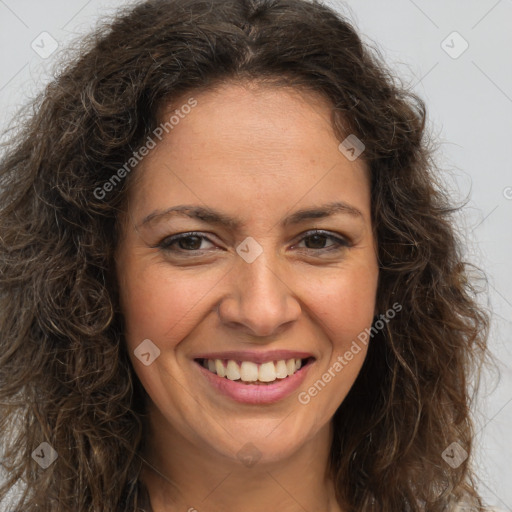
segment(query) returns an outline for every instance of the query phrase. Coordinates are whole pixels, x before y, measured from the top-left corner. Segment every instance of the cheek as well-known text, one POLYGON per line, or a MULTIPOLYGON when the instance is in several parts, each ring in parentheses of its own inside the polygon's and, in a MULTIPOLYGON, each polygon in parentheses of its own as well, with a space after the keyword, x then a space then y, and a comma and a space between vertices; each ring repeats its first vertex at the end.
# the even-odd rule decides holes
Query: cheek
POLYGON ((330 278, 324 279, 319 283, 310 282, 311 293, 308 302, 318 318, 318 323, 327 331, 336 351, 340 350, 366 328, 370 326, 374 317, 378 275, 377 269, 372 266, 362 266, 351 270, 334 272, 330 278))
POLYGON ((135 346, 146 338, 152 339, 158 344, 168 347, 178 342, 185 337, 192 324, 197 321, 196 317, 207 298, 208 291, 213 289, 219 279, 205 274, 201 277, 190 274, 177 276, 175 272, 172 275, 159 265, 140 266, 139 272, 135 265, 127 268, 128 276, 121 291, 122 295, 122 306, 126 323, 126 336, 129 346, 135 346))
POLYGON ((367 353, 368 345, 360 341, 359 336, 371 327, 374 315, 378 273, 377 268, 367 267, 352 271, 334 273, 331 279, 321 281, 323 285, 317 288, 308 301, 316 315, 316 324, 321 327, 323 337, 327 340, 326 353, 330 354, 321 363, 310 387, 303 389, 298 396, 299 402, 315 409, 316 421, 320 426, 330 419, 349 392, 359 374, 367 353))

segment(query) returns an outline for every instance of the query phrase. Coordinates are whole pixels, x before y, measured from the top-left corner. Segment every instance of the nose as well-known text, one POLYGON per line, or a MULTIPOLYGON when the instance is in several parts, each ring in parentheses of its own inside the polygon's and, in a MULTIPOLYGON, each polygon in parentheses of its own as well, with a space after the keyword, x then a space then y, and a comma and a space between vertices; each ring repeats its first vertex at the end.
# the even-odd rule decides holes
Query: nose
POLYGON ((299 318, 301 311, 300 303, 293 290, 293 280, 288 273, 283 272, 285 263, 278 261, 274 258, 267 257, 268 250, 264 252, 250 264, 241 257, 229 274, 229 289, 220 302, 218 308, 218 313, 223 324, 240 329, 253 336, 266 337, 274 335, 281 331, 287 324, 291 324, 299 318))

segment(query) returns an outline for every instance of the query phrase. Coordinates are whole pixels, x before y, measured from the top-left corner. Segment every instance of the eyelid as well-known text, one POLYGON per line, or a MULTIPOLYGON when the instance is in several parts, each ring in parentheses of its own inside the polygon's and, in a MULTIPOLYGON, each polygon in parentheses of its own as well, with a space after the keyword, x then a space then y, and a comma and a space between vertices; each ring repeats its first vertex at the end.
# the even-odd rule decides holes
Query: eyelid
MULTIPOLYGON (((297 240, 292 247, 309 237, 316 235, 320 235, 334 240, 335 244, 327 247, 318 249, 300 248, 303 251, 312 251, 317 253, 326 252, 334 250, 340 250, 344 248, 352 247, 353 243, 349 238, 343 235, 326 230, 317 228, 313 228, 302 233, 298 236, 297 240)), ((155 246, 152 248, 160 248, 165 251, 170 252, 177 252, 183 254, 187 254, 188 253, 192 255, 198 252, 208 251, 210 249, 179 250, 173 251, 169 248, 175 243, 182 239, 195 236, 210 243, 215 244, 208 236, 204 232, 194 231, 178 233, 177 234, 166 237, 155 246)))
MULTIPOLYGON (((177 242, 182 239, 185 239, 191 237, 196 236, 202 240, 206 240, 213 244, 214 243, 209 237, 213 235, 206 236, 204 232, 195 231, 186 232, 178 233, 174 235, 168 236, 163 239, 155 246, 153 248, 159 247, 164 249, 164 250, 172 244, 177 242)), ((190 251, 182 251, 191 253, 195 252, 192 250, 190 251)), ((194 251, 202 251, 200 248, 194 251)))
POLYGON ((342 245, 348 246, 352 244, 351 240, 347 237, 343 235, 326 230, 317 228, 313 228, 300 234, 298 240, 301 241, 306 238, 316 235, 319 235, 336 240, 338 242, 342 245))

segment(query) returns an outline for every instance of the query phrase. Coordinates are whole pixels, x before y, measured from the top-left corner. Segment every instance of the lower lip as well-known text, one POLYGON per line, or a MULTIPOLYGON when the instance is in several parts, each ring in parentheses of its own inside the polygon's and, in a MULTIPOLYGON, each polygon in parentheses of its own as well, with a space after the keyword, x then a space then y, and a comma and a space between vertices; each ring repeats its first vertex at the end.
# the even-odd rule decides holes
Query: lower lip
POLYGON ((303 367, 292 375, 284 379, 278 380, 271 384, 245 384, 222 377, 209 371, 196 361, 194 363, 210 384, 222 394, 238 402, 248 404, 268 404, 277 402, 292 394, 303 382, 314 360, 310 360, 303 367))

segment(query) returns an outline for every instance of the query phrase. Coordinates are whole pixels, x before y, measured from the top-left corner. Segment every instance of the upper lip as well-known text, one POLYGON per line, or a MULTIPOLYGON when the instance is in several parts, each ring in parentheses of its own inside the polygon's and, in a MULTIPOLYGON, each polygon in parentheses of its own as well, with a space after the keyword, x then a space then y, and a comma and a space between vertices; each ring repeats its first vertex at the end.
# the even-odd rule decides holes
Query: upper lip
POLYGON ((230 351, 207 353, 199 354, 194 356, 193 359, 212 359, 243 361, 250 361, 259 364, 274 361, 292 359, 304 359, 314 357, 311 353, 287 350, 273 350, 264 352, 258 351, 230 351))

